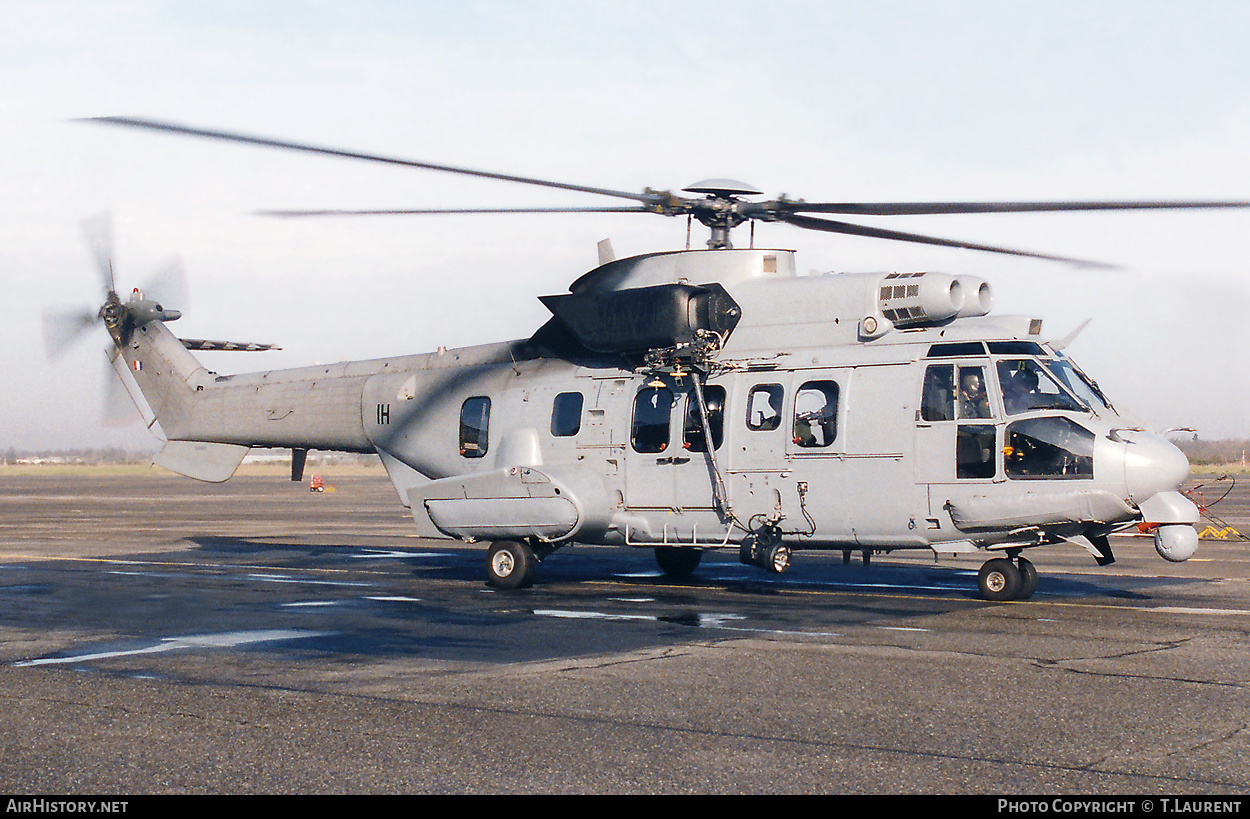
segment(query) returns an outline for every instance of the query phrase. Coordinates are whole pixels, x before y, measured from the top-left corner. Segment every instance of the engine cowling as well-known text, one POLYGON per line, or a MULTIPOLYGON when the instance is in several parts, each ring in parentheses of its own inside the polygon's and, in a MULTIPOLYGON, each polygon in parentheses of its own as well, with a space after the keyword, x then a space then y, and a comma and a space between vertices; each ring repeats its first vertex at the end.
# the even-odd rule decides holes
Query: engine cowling
POLYGON ((992 306, 992 294, 988 283, 974 277, 963 276, 958 277, 947 274, 930 272, 890 273, 880 282, 878 292, 878 306, 883 316, 897 327, 936 323, 956 317, 985 315, 992 306))

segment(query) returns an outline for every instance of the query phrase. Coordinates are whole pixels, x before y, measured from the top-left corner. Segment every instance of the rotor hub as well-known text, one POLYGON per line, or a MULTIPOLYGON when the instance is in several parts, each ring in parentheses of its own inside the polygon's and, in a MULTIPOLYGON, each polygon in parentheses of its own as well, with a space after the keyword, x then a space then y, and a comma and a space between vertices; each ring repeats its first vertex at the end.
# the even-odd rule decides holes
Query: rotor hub
POLYGON ((116 295, 111 293, 109 299, 100 309, 98 317, 103 320, 106 326, 110 331, 118 329, 120 327, 124 317, 124 311, 120 302, 116 295))
POLYGON ((743 195, 758 195, 763 192, 748 184, 735 180, 718 178, 697 182, 683 189, 687 192, 708 194, 710 198, 722 198, 726 199, 743 195))
POLYGON ((738 197, 744 195, 757 195, 762 192, 751 185, 731 179, 710 179, 695 183, 683 189, 685 192, 706 194, 704 200, 688 200, 688 213, 711 231, 708 243, 709 249, 731 249, 730 231, 752 217, 746 212, 751 203, 742 202, 738 197))

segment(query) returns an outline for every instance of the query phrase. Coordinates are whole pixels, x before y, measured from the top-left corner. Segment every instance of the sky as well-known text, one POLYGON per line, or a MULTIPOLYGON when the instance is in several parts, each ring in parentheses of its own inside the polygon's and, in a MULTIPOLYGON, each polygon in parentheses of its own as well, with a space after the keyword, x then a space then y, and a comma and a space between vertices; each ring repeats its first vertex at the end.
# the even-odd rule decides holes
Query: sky
MULTIPOLYGON (((674 189, 711 177, 739 178, 766 193, 818 201, 1125 199, 1250 199, 1250 4, 1217 0, 853 2, 392 2, 0 0, 0 276, 8 309, 0 326, 0 450, 155 445, 143 424, 104 424, 106 334, 100 328, 53 361, 44 354, 43 311, 101 304, 104 291, 83 225, 109 222, 119 290, 148 284, 176 258, 185 274, 179 336, 279 343, 280 353, 203 353, 210 370, 238 372, 404 354, 527 336, 548 318, 536 296, 561 292, 596 263, 596 242, 610 237, 618 256, 684 248, 686 221, 644 214, 359 217, 293 220, 256 215, 266 208, 412 208, 623 204, 616 200, 494 181, 86 124, 80 117, 135 116, 617 190, 674 189)), ((815 233, 780 224, 756 225, 756 245, 794 249, 800 272, 930 270, 981 276, 995 289, 995 313, 1044 318, 1044 335, 1058 339, 1091 319, 1067 350, 1113 399, 1160 429, 1193 426, 1204 439, 1250 437, 1249 210, 1107 214, 954 215, 860 220, 894 229, 1115 263, 1110 271, 977 252, 815 233)))

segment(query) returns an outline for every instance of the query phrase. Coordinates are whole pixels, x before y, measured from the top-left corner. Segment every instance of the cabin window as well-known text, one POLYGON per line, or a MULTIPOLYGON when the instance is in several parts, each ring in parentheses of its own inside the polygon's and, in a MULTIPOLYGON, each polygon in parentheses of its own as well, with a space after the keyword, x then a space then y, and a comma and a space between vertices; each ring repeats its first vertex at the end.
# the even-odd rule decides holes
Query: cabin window
POLYGON ((1094 434, 1067 418, 1061 417, 1024 418, 1007 426, 1004 454, 1007 476, 1014 479, 1093 479, 1093 465, 1094 434))
POLYGON ((670 420, 674 397, 672 391, 665 387, 659 388, 645 388, 638 393, 635 400, 631 436, 632 445, 635 451, 642 453, 661 453, 668 447, 670 436, 670 420))
POLYGON ((564 392, 555 397, 551 422, 551 434, 556 437, 566 437, 575 436, 580 430, 581 419, 584 399, 581 392, 564 392))
MULTIPOLYGON (((687 397, 683 444, 686 449, 695 452, 707 452, 707 444, 696 393, 692 390, 687 397)), ((719 451, 723 438, 723 423, 726 392, 723 386, 705 386, 703 390, 710 428, 713 448, 719 451)))
POLYGON ((794 416, 794 443, 802 447, 818 448, 830 446, 836 436, 836 422, 838 391, 838 385, 831 381, 811 381, 802 385, 796 394, 794 416))
POLYGON ((476 458, 485 456, 488 449, 488 434, 490 407, 490 399, 486 397, 470 397, 463 403, 460 418, 460 454, 467 458, 476 458))
POLYGON ((753 387, 748 396, 746 424, 749 430, 760 431, 769 431, 777 429, 781 425, 784 389, 780 384, 762 384, 753 387))
POLYGON ((956 441, 956 478, 994 478, 996 473, 995 427, 987 425, 972 425, 962 424, 958 427, 956 441))

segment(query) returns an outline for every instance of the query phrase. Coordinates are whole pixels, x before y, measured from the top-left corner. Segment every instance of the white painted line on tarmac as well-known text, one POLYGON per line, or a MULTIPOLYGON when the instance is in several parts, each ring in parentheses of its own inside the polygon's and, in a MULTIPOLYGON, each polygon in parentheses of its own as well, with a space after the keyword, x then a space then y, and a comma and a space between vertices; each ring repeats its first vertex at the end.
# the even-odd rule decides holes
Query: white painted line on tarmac
POLYGON ((419 558, 424 559, 443 558, 455 556, 454 553, 444 552, 425 552, 390 550, 366 550, 350 556, 354 559, 404 559, 419 558))
POLYGON ((1196 607, 1175 607, 1169 606, 1165 607, 1144 608, 1143 610, 1154 612, 1172 613, 1181 614, 1196 614, 1220 616, 1227 616, 1250 615, 1250 610, 1230 609, 1212 609, 1196 607))
POLYGON ((636 615, 586 611, 576 611, 552 609, 537 609, 532 612, 540 616, 548 616, 567 619, 588 619, 658 621, 657 617, 653 615, 636 615))
POLYGON ((16 668, 60 664, 72 664, 119 657, 161 653, 172 651, 208 648, 230 648, 258 643, 282 641, 322 636, 330 633, 304 630, 253 630, 189 636, 163 638, 156 644, 134 649, 103 651, 64 657, 43 658, 15 663, 16 668))
POLYGON ((289 583, 351 587, 368 587, 376 584, 367 582, 320 580, 281 574, 265 574, 253 573, 245 576, 249 579, 277 583, 289 583))
MULTIPOLYGON (((748 628, 726 625, 729 621, 746 619, 745 615, 729 614, 697 614, 687 625, 702 628, 709 628, 726 631, 756 634, 807 637, 836 637, 842 635, 832 632, 818 632, 783 630, 759 628, 748 628)), ((572 619, 596 619, 614 621, 640 621, 687 624, 676 617, 671 618, 654 615, 627 614, 589 611, 577 611, 554 609, 537 609, 532 611, 536 615, 572 619)))

